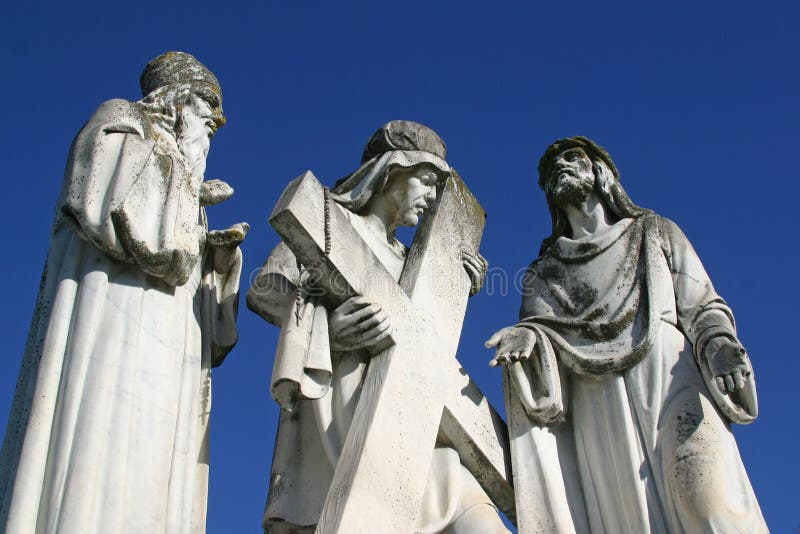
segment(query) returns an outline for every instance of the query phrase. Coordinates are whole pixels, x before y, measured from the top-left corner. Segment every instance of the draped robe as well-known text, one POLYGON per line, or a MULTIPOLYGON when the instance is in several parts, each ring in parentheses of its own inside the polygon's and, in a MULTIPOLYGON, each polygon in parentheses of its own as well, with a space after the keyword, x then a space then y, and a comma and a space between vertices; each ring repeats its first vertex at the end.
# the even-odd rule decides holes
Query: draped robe
POLYGON ((135 103, 114 99, 103 104, 73 141, 55 217, 53 232, 0 459, 0 531, 11 533, 82 533, 140 532, 205 533, 208 468, 208 422, 211 398, 211 367, 219 365, 237 340, 236 321, 241 252, 232 249, 233 263, 227 273, 215 273, 210 250, 205 247, 206 219, 198 200, 201 177, 192 174, 173 137, 135 103))
POLYGON ((577 241, 561 236, 527 269, 519 326, 533 330, 538 345, 530 361, 508 365, 505 380, 516 492, 524 510, 518 510, 520 532, 697 533, 768 532, 740 456, 728 422, 750 423, 758 413, 754 376, 748 377, 745 390, 725 395, 718 391, 709 368, 705 346, 719 335, 738 343, 732 312, 715 291, 703 267, 685 236, 673 222, 650 213, 634 218, 623 219, 604 231, 577 241))

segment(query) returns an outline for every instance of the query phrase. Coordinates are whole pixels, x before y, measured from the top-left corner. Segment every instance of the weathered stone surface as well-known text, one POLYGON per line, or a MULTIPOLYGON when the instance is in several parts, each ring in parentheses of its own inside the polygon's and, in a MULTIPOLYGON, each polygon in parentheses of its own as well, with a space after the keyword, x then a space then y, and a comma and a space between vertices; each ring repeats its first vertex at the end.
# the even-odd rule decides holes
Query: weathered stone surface
POLYGON ((688 240, 674 223, 634 204, 619 184, 619 173, 607 152, 585 137, 558 140, 547 150, 539 165, 540 183, 546 194, 553 221, 553 234, 544 240, 540 256, 527 270, 519 323, 495 333, 486 345, 497 348, 493 364, 503 364, 520 532, 768 532, 727 422, 747 424, 758 415, 755 383, 749 358, 737 338, 731 310, 717 294, 688 240))
POLYGON ((202 181, 211 135, 224 123, 219 85, 209 70, 188 54, 171 52, 153 60, 142 75, 143 101, 110 100, 102 105, 80 132, 72 145, 37 303, 0 459, 0 531, 12 533, 204 532, 208 473, 208 428, 212 366, 219 365, 237 340, 236 319, 241 258, 238 246, 248 231, 246 223, 209 233, 201 204, 214 204, 232 195, 232 189, 221 181, 204 188, 202 181))
MULTIPOLYGON (((317 532, 414 532, 420 522, 431 529, 424 499, 429 484, 436 484, 443 456, 457 451, 473 482, 477 479, 494 502, 513 518, 513 498, 508 476, 507 436, 504 424, 454 358, 468 296, 476 284, 465 271, 465 252, 475 255, 482 231, 485 214, 456 173, 448 177, 417 232, 412 248, 400 264, 380 252, 393 249, 386 241, 388 232, 374 233, 360 225, 372 223, 369 215, 380 212, 375 204, 397 196, 387 190, 410 192, 419 184, 396 190, 397 180, 419 180, 414 173, 382 179, 368 167, 393 168, 385 162, 392 159, 405 169, 424 169, 439 157, 397 150, 373 155, 364 152, 368 159, 354 175, 358 177, 357 195, 334 189, 329 207, 328 239, 331 247, 326 255, 325 194, 320 183, 308 172, 290 184, 273 212, 271 223, 313 278, 314 287, 323 290, 316 299, 327 308, 330 325, 336 324, 337 309, 347 306, 354 294, 378 306, 392 327, 387 336, 369 348, 370 358, 359 380, 359 396, 341 446, 319 516, 290 519, 291 511, 279 513, 277 503, 291 493, 289 473, 273 464, 273 483, 267 508, 267 531, 282 531, 278 520, 316 527, 317 532), (372 188, 370 201, 362 203, 363 191, 372 188)), ((313 446, 309 435, 289 439, 283 425, 306 426, 305 402, 324 404, 327 392, 321 391, 317 400, 291 402, 292 395, 280 396, 293 414, 294 424, 282 419, 275 450, 280 451, 297 442, 304 458, 313 446)), ((382 214, 383 220, 398 224, 415 225, 422 210, 413 197, 382 214)), ((248 296, 248 303, 267 319, 276 313, 258 310, 261 305, 271 306, 275 299, 255 294, 255 285, 248 296)), ((283 323, 284 348, 289 346, 290 330, 302 329, 302 312, 283 323)), ((262 272, 263 280, 282 269, 271 261, 281 252, 276 249, 262 272)), ((494 517, 481 532, 505 531, 492 508, 485 507, 494 517)), ((313 389, 298 385, 300 394, 313 395, 313 389)), ((436 173, 451 174, 442 160, 436 173)), ((457 517, 449 517, 437 528, 442 529, 457 517)), ((299 496, 309 507, 314 499, 299 496)), ((452 464, 442 476, 453 476, 452 464)), ((344 191, 357 183, 345 181, 344 191)), ((329 336, 333 347, 336 334, 329 336)), ((310 335, 314 344, 315 326, 310 335)))

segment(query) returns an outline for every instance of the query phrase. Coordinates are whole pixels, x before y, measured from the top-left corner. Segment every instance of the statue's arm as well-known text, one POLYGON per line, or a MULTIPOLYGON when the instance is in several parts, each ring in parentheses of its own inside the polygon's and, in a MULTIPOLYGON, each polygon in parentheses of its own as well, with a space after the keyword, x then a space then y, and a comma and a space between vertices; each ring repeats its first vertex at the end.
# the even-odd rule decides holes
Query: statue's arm
POLYGON ((719 337, 723 337, 738 343, 733 315, 726 303, 717 293, 697 254, 686 237, 677 225, 668 219, 661 218, 662 234, 667 244, 668 261, 672 277, 679 325, 700 357, 704 357, 709 340, 719 337))
POLYGON ((247 293, 246 302, 249 309, 273 325, 282 327, 294 306, 296 297, 296 289, 299 278, 299 273, 295 256, 282 241, 273 250, 253 281, 247 293))
POLYGON ((155 141, 148 122, 136 104, 122 100, 111 100, 101 106, 78 134, 71 148, 59 204, 60 219, 79 235, 116 260, 132 264, 144 272, 176 286, 184 284, 201 258, 201 248, 206 228, 198 221, 199 193, 176 184, 170 157, 154 154, 155 141))
POLYGON ((725 302, 716 292, 699 258, 688 240, 675 223, 666 219, 661 219, 662 235, 665 241, 668 261, 672 274, 679 325, 691 343, 700 368, 710 392, 723 413, 731 420, 738 423, 748 423, 755 419, 757 412, 757 400, 751 362, 736 333, 735 323, 732 312, 725 302))
POLYGON ((503 328, 492 335, 485 343, 486 348, 495 348, 494 358, 490 362, 491 366, 503 365, 506 373, 504 383, 509 389, 510 397, 520 404, 532 421, 542 424, 547 424, 562 420, 565 412, 564 399, 555 351, 545 332, 537 326, 534 317, 553 314, 543 297, 546 291, 546 285, 536 272, 535 263, 528 268, 522 282, 522 303, 520 311, 520 320, 517 324, 503 328))

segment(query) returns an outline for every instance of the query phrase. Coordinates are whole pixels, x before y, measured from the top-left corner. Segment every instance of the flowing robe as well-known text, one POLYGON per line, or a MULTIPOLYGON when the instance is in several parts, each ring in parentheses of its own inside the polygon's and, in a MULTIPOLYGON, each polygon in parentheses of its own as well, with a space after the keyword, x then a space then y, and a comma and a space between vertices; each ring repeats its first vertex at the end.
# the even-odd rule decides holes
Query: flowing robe
POLYGON ((237 340, 236 317, 241 254, 238 248, 228 273, 214 272, 210 250, 205 249, 206 218, 199 204, 200 177, 191 174, 172 134, 148 119, 137 104, 114 99, 102 105, 73 141, 55 219, 52 237, 0 459, 0 530, 9 533, 82 533, 140 532, 205 533, 208 464, 208 422, 211 398, 211 367, 219 365, 237 340))
POLYGON ((520 523, 520 532, 697 533, 768 532, 743 465, 728 420, 748 424, 758 414, 754 377, 748 377, 745 389, 730 395, 719 393, 710 372, 705 347, 720 335, 738 343, 732 313, 716 292, 688 240, 673 222, 649 213, 635 219, 623 219, 604 232, 579 241, 561 237, 527 269, 519 326, 533 330, 538 346, 530 361, 509 365, 505 378, 515 482, 520 523))
MULTIPOLYGON (((311 295, 305 293, 301 310, 286 311, 287 306, 295 306, 294 297, 299 275, 295 257, 284 243, 280 243, 271 254, 247 295, 248 307, 273 324, 282 328, 272 379, 272 394, 282 407, 271 470, 269 493, 264 516, 264 531, 270 533, 313 532, 319 519, 331 481, 357 406, 369 359, 367 351, 331 352, 328 337, 327 310, 311 295)), ((441 532, 472 505, 493 504, 475 478, 461 463, 457 452, 440 437, 435 448, 415 532, 429 534, 441 532)), ((366 228, 360 217, 350 214, 350 221, 394 278, 399 281, 404 262, 405 248, 398 241, 393 249, 366 228)))

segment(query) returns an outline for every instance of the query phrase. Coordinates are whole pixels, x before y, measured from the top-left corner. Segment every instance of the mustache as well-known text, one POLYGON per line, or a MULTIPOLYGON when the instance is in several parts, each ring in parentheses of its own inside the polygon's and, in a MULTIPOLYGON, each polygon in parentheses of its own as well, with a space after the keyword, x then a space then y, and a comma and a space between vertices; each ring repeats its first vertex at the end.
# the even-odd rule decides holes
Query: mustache
POLYGON ((551 173, 551 177, 556 177, 562 174, 567 174, 571 176, 577 176, 576 172, 572 168, 568 167, 555 167, 551 173))

